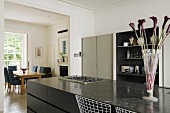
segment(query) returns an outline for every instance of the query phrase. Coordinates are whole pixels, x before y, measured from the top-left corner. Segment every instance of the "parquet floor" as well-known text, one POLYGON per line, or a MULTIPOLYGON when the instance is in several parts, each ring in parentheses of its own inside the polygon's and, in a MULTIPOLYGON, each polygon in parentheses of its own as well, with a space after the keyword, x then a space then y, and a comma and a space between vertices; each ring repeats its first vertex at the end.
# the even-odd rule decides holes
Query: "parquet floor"
POLYGON ((18 92, 18 88, 16 88, 15 93, 14 91, 13 96, 11 92, 10 94, 8 93, 4 90, 4 113, 27 113, 27 94, 25 93, 24 95, 20 95, 18 92))

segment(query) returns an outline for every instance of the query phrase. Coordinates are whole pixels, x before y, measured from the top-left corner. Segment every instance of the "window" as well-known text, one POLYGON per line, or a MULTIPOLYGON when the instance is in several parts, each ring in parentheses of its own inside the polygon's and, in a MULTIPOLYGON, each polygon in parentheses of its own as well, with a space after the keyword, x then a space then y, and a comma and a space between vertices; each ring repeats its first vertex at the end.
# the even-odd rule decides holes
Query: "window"
POLYGON ((59 48, 59 53, 62 53, 67 54, 68 53, 67 50, 68 52, 67 47, 68 47, 67 43, 68 45, 67 38, 59 38, 58 42, 59 40, 58 44, 59 48))
POLYGON ((27 34, 14 33, 10 32, 5 32, 4 37, 4 60, 5 66, 8 66, 17 65, 18 69, 22 64, 22 66, 26 66, 27 60, 27 34))
POLYGON ((66 53, 66 41, 63 41, 63 45, 62 43, 63 47, 63 53, 66 53))

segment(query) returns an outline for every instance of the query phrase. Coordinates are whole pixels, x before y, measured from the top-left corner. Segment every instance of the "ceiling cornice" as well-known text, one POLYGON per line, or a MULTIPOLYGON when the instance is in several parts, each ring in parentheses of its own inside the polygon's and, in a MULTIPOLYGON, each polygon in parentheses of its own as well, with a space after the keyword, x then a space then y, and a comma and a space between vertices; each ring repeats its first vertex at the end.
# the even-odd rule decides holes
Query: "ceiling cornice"
POLYGON ((113 6, 117 7, 127 4, 132 1, 136 1, 134 0, 123 0, 115 3, 111 3, 98 8, 97 8, 92 11, 95 11, 103 9, 109 7, 113 7, 113 6))
POLYGON ((100 7, 92 9, 92 8, 87 7, 80 4, 79 4, 72 2, 64 0, 58 0, 58 1, 66 3, 72 5, 83 8, 88 10, 95 11, 109 7, 113 6, 117 6, 116 7, 123 5, 121 4, 126 4, 130 2, 131 1, 136 1, 134 0, 122 0, 118 2, 114 3, 109 3, 100 7))
POLYGON ((94 11, 94 9, 81 5, 76 3, 64 0, 58 0, 58 1, 66 3, 72 5, 82 8, 89 10, 94 11))

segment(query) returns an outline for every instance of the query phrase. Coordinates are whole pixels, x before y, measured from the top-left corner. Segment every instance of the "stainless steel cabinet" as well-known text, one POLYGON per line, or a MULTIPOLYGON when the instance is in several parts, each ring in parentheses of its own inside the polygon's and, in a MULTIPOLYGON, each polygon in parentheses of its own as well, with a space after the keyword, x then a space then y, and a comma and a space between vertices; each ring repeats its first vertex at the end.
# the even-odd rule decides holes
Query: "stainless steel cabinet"
POLYGON ((96 36, 92 37, 90 37, 84 38, 82 40, 82 75, 85 76, 96 77, 97 72, 96 71, 97 67, 96 69, 96 36))
POLYGON ((82 75, 85 76, 98 77, 100 78, 113 79, 113 34, 106 34, 108 35, 103 35, 90 37, 82 38, 82 75))

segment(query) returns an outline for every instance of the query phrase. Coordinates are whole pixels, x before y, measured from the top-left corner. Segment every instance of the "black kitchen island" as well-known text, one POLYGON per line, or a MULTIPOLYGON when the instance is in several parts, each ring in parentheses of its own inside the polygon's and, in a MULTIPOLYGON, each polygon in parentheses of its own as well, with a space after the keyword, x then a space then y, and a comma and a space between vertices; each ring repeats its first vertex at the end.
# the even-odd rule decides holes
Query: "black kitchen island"
POLYGON ((111 112, 114 113, 127 113, 139 112, 140 113, 170 113, 170 89, 155 87, 154 92, 154 96, 158 97, 158 102, 152 102, 141 99, 142 96, 147 95, 146 88, 146 86, 142 84, 126 82, 120 81, 104 80, 97 82, 86 84, 86 85, 78 83, 62 80, 56 77, 51 77, 53 78, 48 78, 44 79, 27 81, 27 109, 28 113, 35 113, 33 112, 40 113, 80 113, 79 108, 76 99, 75 95, 99 102, 108 104, 111 106, 111 112))

